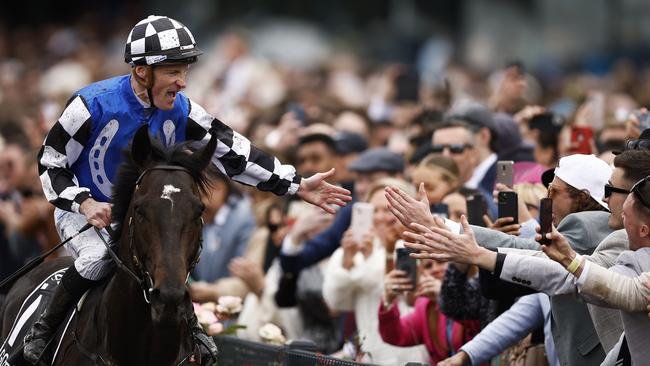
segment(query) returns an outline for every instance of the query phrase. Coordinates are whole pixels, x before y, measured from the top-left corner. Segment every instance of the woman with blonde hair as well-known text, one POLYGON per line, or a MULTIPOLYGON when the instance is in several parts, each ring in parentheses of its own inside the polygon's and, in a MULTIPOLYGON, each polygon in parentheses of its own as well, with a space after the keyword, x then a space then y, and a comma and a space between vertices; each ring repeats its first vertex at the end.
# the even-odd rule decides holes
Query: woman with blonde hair
MULTIPOLYGON (((354 312, 359 335, 360 351, 356 356, 357 361, 370 362, 381 365, 401 365, 410 361, 427 362, 427 350, 423 346, 403 348, 394 347, 384 342, 377 331, 379 327, 377 315, 372 309, 378 309, 381 300, 383 289, 383 278, 387 267, 392 268, 395 246, 404 228, 388 209, 384 189, 389 186, 395 186, 412 195, 416 194, 414 187, 404 180, 393 178, 384 178, 375 182, 369 187, 364 201, 371 204, 374 208, 371 231, 364 234, 354 231, 359 228, 353 224, 344 234, 341 245, 331 256, 324 274, 323 297, 330 308, 334 310, 354 312), (364 239, 358 240, 358 236, 364 239)), ((407 308, 403 302, 398 305, 406 312, 407 308)))

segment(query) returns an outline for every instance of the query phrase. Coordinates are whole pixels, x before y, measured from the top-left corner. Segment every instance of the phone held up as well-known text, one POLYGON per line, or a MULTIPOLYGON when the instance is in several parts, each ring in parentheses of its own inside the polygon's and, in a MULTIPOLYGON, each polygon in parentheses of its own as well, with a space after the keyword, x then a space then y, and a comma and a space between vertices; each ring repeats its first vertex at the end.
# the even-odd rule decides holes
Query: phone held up
POLYGON ((593 131, 591 127, 585 126, 572 126, 571 129, 571 152, 579 154, 592 154, 592 149, 593 131))
POLYGON ((352 209, 351 227, 354 240, 359 243, 363 240, 363 236, 367 233, 372 229, 373 221, 374 207, 372 204, 365 202, 354 202, 352 209))
POLYGON ((552 231, 552 207, 553 201, 549 198, 542 198, 540 202, 540 228, 541 226, 540 233, 542 235, 542 239, 540 240, 540 244, 547 245, 551 245, 551 240, 547 239, 545 235, 552 231))
POLYGON ((468 223, 472 225, 480 226, 485 227, 486 225, 482 217, 487 213, 487 205, 484 196, 480 194, 469 195, 466 200, 467 210, 467 215, 468 223))
POLYGON ((518 197, 516 192, 507 191, 503 191, 498 193, 498 218, 507 217, 514 217, 512 224, 518 224, 518 197))
POLYGON ((496 183, 500 183, 512 188, 513 186, 513 182, 514 178, 513 169, 514 161, 497 161, 497 174, 496 183))
POLYGON ((397 248, 396 251, 395 265, 395 269, 397 269, 406 272, 406 276, 410 279, 411 285, 411 289, 415 289, 417 277, 417 261, 409 255, 412 251, 407 248, 397 248))

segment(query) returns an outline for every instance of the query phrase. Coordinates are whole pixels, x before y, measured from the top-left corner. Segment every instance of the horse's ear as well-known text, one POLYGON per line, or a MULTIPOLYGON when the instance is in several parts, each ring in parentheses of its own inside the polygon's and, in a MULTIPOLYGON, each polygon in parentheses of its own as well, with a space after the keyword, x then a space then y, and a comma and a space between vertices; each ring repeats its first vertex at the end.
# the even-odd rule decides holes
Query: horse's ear
POLYGON ((198 159, 201 169, 205 169, 210 164, 211 160, 216 148, 217 144, 217 133, 214 129, 210 129, 209 132, 211 134, 211 138, 206 145, 195 153, 198 159))
POLYGON ((142 167, 146 166, 146 163, 150 160, 152 151, 150 138, 147 124, 138 129, 132 141, 131 148, 131 155, 133 160, 138 166, 142 167))

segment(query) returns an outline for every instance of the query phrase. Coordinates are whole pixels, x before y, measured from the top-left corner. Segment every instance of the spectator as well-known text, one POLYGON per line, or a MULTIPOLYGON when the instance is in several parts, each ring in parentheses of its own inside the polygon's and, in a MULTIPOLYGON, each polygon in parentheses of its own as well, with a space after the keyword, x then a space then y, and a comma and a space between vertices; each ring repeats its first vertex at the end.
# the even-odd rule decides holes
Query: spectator
POLYGON ((396 269, 389 272, 386 276, 384 282, 384 296, 379 308, 379 331, 383 340, 388 343, 401 347, 424 344, 429 352, 430 363, 434 364, 456 353, 460 347, 472 338, 479 330, 478 321, 472 320, 458 322, 446 317, 438 308, 438 296, 446 264, 435 260, 425 259, 419 263, 418 278, 415 293, 417 297, 415 303, 415 310, 408 314, 402 315, 395 301, 401 292, 412 288, 405 272, 396 269))
POLYGON ((193 282, 189 286, 192 299, 197 302, 217 301, 220 296, 226 295, 243 297, 246 289, 237 281, 233 283, 228 270, 228 265, 234 258, 242 256, 246 250, 256 225, 249 199, 241 194, 229 181, 225 175, 215 172, 216 179, 209 194, 204 199, 205 210, 202 215, 205 222, 203 229, 203 249, 201 255, 201 259, 192 273, 193 282))
MULTIPOLYGON (((362 242, 356 242, 352 227, 345 231, 341 245, 333 254, 326 269, 323 287, 323 295, 330 308, 341 311, 354 311, 361 347, 361 357, 357 360, 382 365, 402 365, 409 361, 425 362, 427 353, 423 347, 395 348, 384 343, 377 332, 378 322, 377 315, 367 310, 378 308, 384 286, 381 280, 386 270, 386 261, 394 257, 395 235, 403 230, 397 219, 386 209, 387 202, 383 191, 386 186, 393 185, 398 186, 406 192, 414 194, 414 188, 403 180, 391 178, 383 178, 372 184, 367 193, 366 200, 374 206, 373 223, 372 231, 365 235, 362 242)), ((402 310, 405 311, 405 303, 400 303, 402 310)))
POLYGON ((459 174, 457 164, 451 159, 441 155, 430 154, 422 160, 418 166, 411 172, 411 177, 412 183, 416 186, 423 184, 430 205, 440 204, 444 197, 459 187, 459 174))
POLYGON ((490 215, 496 218, 496 206, 492 201, 492 191, 494 187, 496 177, 497 147, 497 136, 492 115, 488 109, 475 102, 467 102, 452 109, 446 117, 446 121, 435 129, 432 138, 433 152, 440 153, 453 159, 458 166, 463 187, 474 189, 479 189, 485 197, 488 204, 490 215))

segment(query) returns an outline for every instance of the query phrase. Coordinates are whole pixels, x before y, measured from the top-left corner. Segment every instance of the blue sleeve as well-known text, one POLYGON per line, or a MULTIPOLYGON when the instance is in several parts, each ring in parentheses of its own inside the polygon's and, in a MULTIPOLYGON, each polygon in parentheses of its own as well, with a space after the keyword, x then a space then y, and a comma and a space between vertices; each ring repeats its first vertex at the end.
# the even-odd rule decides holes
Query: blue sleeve
POLYGON ((240 229, 237 236, 237 249, 235 255, 237 257, 243 256, 248 246, 251 237, 256 227, 256 222, 250 209, 245 211, 246 215, 241 219, 246 220, 240 229))
POLYGON ((290 256, 283 254, 280 255, 280 261, 282 268, 285 273, 298 273, 303 269, 317 263, 323 259, 329 257, 340 245, 341 238, 350 225, 351 220, 352 204, 348 203, 345 207, 341 208, 337 214, 332 224, 325 230, 310 240, 306 242, 301 252, 296 255, 290 256))
POLYGON ((539 293, 522 297, 508 310, 503 313, 488 325, 477 335, 472 340, 461 347, 461 350, 467 353, 471 360, 471 365, 478 365, 491 359, 526 336, 527 334, 544 325, 544 316, 542 307, 539 298, 539 293))

